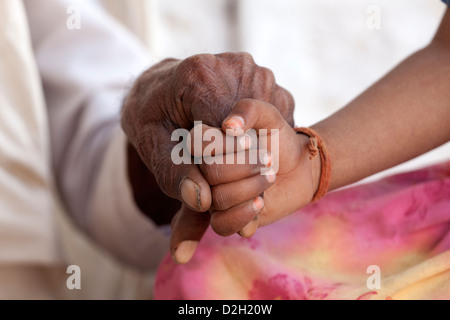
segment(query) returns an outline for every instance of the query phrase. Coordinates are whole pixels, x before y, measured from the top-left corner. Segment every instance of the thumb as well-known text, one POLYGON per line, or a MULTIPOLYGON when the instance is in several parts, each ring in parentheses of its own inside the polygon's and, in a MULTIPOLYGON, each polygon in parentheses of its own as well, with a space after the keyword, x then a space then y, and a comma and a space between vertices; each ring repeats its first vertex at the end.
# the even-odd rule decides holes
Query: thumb
POLYGON ((273 160, 270 168, 274 171, 267 169, 262 171, 263 174, 272 174, 272 172, 279 173, 280 163, 280 157, 289 154, 290 145, 285 143, 280 146, 280 141, 291 141, 293 130, 283 117, 277 108, 271 104, 263 101, 248 99, 243 99, 236 104, 231 112, 222 124, 222 128, 227 135, 238 136, 253 130, 253 134, 258 134, 258 148, 267 150, 271 153, 273 160))
POLYGON ((170 251, 174 261, 179 264, 184 264, 190 261, 196 250, 198 244, 208 227, 210 222, 210 217, 209 213, 200 213, 191 210, 185 206, 182 206, 181 210, 176 214, 172 221, 171 228, 171 234, 170 251))

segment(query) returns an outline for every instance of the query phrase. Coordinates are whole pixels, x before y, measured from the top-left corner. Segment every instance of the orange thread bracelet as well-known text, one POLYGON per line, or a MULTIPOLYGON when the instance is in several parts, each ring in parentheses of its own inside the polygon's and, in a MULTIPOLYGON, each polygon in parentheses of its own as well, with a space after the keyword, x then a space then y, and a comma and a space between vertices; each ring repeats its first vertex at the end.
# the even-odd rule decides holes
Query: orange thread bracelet
POLYGON ((323 140, 317 132, 310 128, 300 127, 302 128, 293 128, 297 133, 306 135, 310 138, 309 142, 309 146, 310 160, 313 160, 320 153, 321 165, 321 170, 319 184, 318 188, 311 202, 317 201, 326 195, 329 189, 331 181, 331 159, 325 144, 323 140))

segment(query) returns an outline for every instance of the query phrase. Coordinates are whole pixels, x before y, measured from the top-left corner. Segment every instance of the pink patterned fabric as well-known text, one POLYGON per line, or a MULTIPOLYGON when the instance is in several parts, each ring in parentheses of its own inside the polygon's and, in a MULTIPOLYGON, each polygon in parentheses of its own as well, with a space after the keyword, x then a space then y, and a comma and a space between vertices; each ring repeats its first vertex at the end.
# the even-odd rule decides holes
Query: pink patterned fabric
POLYGON ((277 299, 450 299, 450 161, 420 170, 397 175, 369 184, 357 186, 331 193, 321 200, 298 211, 283 220, 259 230, 252 239, 244 239, 237 236, 222 238, 208 230, 191 262, 186 265, 175 265, 168 255, 159 267, 155 288, 155 299, 256 299, 260 300, 277 299), (372 288, 368 279, 376 273, 368 272, 369 265, 379 267, 380 287, 372 288))

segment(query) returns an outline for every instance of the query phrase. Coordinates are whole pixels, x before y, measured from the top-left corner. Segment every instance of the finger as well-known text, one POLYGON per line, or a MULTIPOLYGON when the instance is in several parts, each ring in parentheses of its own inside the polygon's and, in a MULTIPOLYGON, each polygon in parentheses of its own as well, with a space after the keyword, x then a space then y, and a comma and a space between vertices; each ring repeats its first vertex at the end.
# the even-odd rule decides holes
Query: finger
POLYGON ((269 103, 261 101, 249 99, 243 99, 237 103, 229 115, 223 123, 223 128, 247 131, 251 129, 256 131, 258 135, 258 144, 259 148, 266 149, 271 153, 272 159, 272 168, 278 173, 280 166, 281 157, 292 156, 292 145, 280 142, 287 141, 292 141, 292 135, 296 134, 277 109, 269 103))
POLYGON ((242 131, 246 132, 251 129, 259 130, 264 129, 276 129, 281 130, 286 126, 286 122, 281 114, 272 104, 262 101, 250 99, 243 99, 237 103, 225 120, 223 121, 222 128, 225 132, 233 130, 238 133, 242 131))
POLYGON ((256 232, 260 225, 260 218, 259 220, 260 215, 257 215, 253 220, 242 229, 239 233, 240 236, 244 238, 251 238, 256 232))
POLYGON ((282 87, 277 85, 274 91, 271 102, 279 111, 285 120, 291 127, 295 126, 294 116, 295 102, 293 97, 291 93, 282 87))
POLYGON ((185 148, 185 140, 189 132, 183 129, 177 129, 181 131, 174 135, 169 133, 169 131, 155 126, 150 126, 146 134, 137 149, 141 157, 153 173, 159 186, 164 193, 173 198, 180 200, 187 206, 194 211, 203 212, 209 209, 211 202, 211 193, 209 185, 185 148), (183 141, 172 141, 179 139, 183 141))
POLYGON ((227 135, 219 128, 214 128, 200 122, 199 121, 190 132, 187 141, 187 148, 192 156, 198 158, 207 157, 238 152, 248 150, 257 145, 257 136, 251 130, 247 135, 242 131, 242 136, 238 137, 227 135))
POLYGON ((217 156, 204 159, 203 163, 199 166, 202 173, 205 178, 211 186, 228 183, 247 178, 260 174, 266 168, 271 166, 272 160, 271 154, 265 150, 249 150, 232 154, 217 156))
POLYGON ((253 89, 252 95, 247 96, 254 99, 264 101, 272 104, 276 108, 292 128, 294 125, 293 113, 295 106, 294 98, 291 93, 277 84, 273 71, 265 67, 257 66, 254 71, 251 88, 253 89))
POLYGON ((170 251, 175 262, 179 264, 184 264, 190 261, 196 250, 198 244, 209 226, 210 216, 208 213, 200 213, 191 210, 185 206, 183 206, 173 219, 171 226, 171 234, 170 251))
POLYGON ((276 182, 276 176, 273 171, 272 174, 264 175, 258 175, 248 178, 225 184, 222 184, 212 187, 212 203, 210 211, 225 211, 244 202, 257 197, 262 194, 276 182))
POLYGON ((247 225, 263 210, 264 206, 264 201, 262 197, 257 197, 257 198, 247 201, 225 211, 216 211, 211 214, 211 226, 214 231, 219 235, 224 236, 229 236, 236 233, 240 231, 247 225))

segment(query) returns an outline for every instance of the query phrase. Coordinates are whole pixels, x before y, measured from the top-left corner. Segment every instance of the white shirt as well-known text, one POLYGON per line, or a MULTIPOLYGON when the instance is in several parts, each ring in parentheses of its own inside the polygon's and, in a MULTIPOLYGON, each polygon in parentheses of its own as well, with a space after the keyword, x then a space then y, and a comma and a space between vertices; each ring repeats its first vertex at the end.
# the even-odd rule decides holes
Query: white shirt
POLYGON ((79 1, 81 29, 68 29, 67 22, 71 15, 66 10, 75 2, 62 0, 24 0, 33 47, 43 85, 49 120, 53 168, 58 188, 64 203, 77 225, 98 243, 120 260, 144 270, 155 269, 161 259, 168 251, 168 237, 137 209, 133 201, 126 171, 126 139, 120 127, 120 110, 125 94, 138 75, 151 66, 149 55, 136 38, 107 14, 93 1, 79 1))

